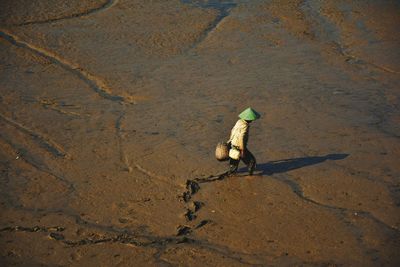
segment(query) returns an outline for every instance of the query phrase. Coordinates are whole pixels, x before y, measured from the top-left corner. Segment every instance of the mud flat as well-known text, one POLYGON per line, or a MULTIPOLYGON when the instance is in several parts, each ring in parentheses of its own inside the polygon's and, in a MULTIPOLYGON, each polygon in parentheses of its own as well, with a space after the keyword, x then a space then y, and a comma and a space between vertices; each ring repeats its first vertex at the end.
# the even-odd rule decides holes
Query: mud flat
POLYGON ((6 1, 0 2, 0 261, 2 266, 337 266, 400 266, 400 234, 400 109, 399 4, 393 1, 216 1, 155 1, 123 0, 75 1, 49 0, 34 4, 28 1, 6 1), (237 176, 223 176, 227 166, 213 159, 214 144, 226 139, 238 113, 250 105, 262 114, 262 119, 252 125, 249 147, 258 159, 258 173, 247 177, 244 167, 237 176))

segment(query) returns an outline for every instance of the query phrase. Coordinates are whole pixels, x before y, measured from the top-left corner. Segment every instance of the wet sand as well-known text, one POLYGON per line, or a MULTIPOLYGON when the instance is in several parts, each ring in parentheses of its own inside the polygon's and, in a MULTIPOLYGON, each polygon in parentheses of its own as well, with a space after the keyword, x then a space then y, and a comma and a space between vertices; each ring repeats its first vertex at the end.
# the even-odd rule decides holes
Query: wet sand
POLYGON ((0 3, 0 206, 0 261, 2 266, 361 266, 400 266, 400 234, 400 111, 399 107, 400 63, 399 4, 394 1, 276 1, 246 0, 227 1, 51 0, 39 2, 6 0, 0 3), (249 147, 258 160, 258 175, 247 176, 243 164, 238 176, 218 177, 228 166, 213 159, 216 142, 226 140, 239 112, 251 105, 262 114, 262 119, 252 124, 249 147))

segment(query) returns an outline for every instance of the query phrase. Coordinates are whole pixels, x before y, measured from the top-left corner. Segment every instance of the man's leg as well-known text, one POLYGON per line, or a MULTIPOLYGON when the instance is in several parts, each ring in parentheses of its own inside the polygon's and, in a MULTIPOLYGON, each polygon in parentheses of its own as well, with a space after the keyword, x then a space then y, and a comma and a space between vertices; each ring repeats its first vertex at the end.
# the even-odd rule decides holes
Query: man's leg
POLYGON ((252 175, 254 170, 255 170, 256 164, 256 160, 254 156, 250 151, 246 149, 244 155, 243 159, 242 157, 243 162, 247 165, 249 173, 249 175, 252 175))
POLYGON ((229 165, 230 163, 230 167, 228 173, 231 174, 236 172, 237 171, 240 160, 237 160, 230 158, 229 165))

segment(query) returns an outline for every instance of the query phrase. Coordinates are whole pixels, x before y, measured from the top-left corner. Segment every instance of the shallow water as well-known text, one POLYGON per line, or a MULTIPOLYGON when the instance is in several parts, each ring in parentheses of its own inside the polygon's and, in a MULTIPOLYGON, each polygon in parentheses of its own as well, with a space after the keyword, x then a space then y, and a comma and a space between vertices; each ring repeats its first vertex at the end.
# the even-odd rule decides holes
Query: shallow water
POLYGON ((181 0, 181 2, 185 4, 189 4, 193 5, 197 7, 205 8, 209 8, 218 10, 219 12, 218 20, 221 20, 229 14, 230 9, 234 8, 237 4, 237 1, 233 1, 215 0, 203 0, 205 1, 199 0, 181 0))

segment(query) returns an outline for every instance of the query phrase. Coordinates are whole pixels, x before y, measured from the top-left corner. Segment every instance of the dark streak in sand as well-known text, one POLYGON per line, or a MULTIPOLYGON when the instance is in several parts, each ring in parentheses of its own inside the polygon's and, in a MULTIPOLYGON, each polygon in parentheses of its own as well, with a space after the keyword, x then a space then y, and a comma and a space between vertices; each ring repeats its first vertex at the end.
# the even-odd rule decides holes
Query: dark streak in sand
POLYGON ((192 45, 193 49, 206 39, 209 34, 217 28, 219 24, 223 19, 229 15, 231 9, 237 5, 234 1, 209 0, 204 1, 188 0, 181 0, 182 3, 186 4, 190 4, 194 6, 206 9, 213 9, 218 11, 218 14, 213 22, 209 24, 209 25, 200 36, 196 42, 192 45))
POLYGON ((21 23, 13 25, 14 26, 22 26, 38 24, 44 24, 51 23, 64 20, 83 17, 95 14, 96 13, 104 11, 116 4, 119 0, 107 0, 102 4, 98 7, 84 11, 80 13, 73 14, 66 16, 57 18, 41 20, 33 21, 28 21, 21 23))
POLYGON ((24 48, 44 58, 66 70, 74 74, 85 83, 94 91, 101 97, 108 100, 119 102, 124 102, 131 103, 124 97, 119 95, 115 95, 110 92, 108 88, 96 77, 80 67, 76 66, 69 62, 52 53, 21 40, 16 36, 11 34, 4 31, 0 31, 0 37, 1 37, 17 47, 24 48))

